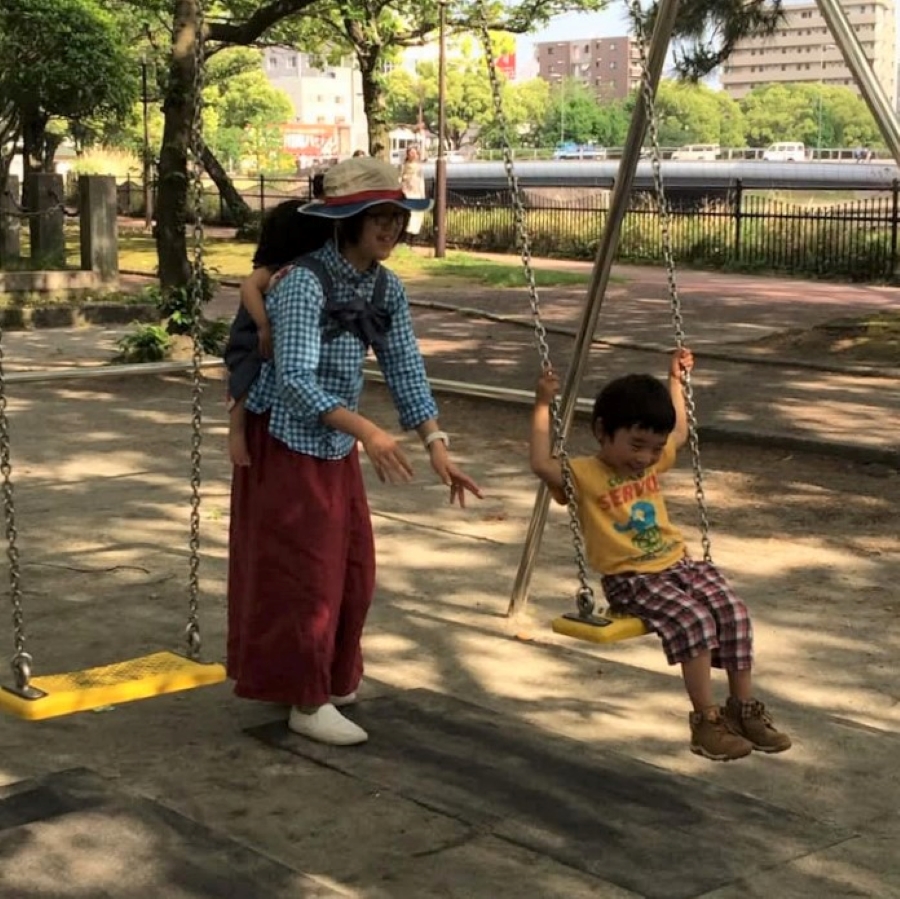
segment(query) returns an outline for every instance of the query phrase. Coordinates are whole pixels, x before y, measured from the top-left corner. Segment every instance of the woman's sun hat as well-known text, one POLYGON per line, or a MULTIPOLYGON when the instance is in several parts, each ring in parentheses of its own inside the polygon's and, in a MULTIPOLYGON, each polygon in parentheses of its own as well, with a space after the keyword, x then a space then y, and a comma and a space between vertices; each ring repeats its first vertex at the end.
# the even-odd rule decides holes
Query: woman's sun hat
POLYGON ((324 176, 322 199, 313 201, 299 208, 300 213, 335 219, 349 218, 373 206, 389 203, 410 212, 424 212, 431 208, 433 200, 407 198, 401 188, 398 173, 393 166, 378 159, 366 157, 348 159, 330 168, 324 176))

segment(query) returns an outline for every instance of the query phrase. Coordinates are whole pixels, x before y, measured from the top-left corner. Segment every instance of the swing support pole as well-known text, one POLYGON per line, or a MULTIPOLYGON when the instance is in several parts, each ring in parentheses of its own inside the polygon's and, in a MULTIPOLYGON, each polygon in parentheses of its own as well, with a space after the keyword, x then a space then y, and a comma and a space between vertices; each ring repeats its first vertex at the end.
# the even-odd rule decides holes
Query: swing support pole
MULTIPOLYGON (((598 248, 584 312, 575 340, 572 361, 567 373, 560 406, 564 437, 568 435, 575 412, 579 388, 582 382, 598 319, 609 281, 613 262, 618 246, 623 222, 628 208, 637 166, 648 122, 648 111, 643 92, 639 92, 637 98, 612 195, 609 214, 598 248)), ((528 592, 548 515, 550 495, 547 485, 541 482, 537 493, 507 613, 508 618, 521 615, 527 603, 528 592)), ((664 66, 679 6, 679 0, 660 0, 648 54, 647 71, 654 95, 664 66)))

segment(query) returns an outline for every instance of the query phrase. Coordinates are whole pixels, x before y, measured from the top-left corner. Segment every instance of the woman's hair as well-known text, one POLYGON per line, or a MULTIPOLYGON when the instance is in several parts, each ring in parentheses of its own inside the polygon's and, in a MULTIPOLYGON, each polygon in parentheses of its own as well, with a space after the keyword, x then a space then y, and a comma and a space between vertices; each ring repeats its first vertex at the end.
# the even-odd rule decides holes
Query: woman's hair
MULTIPOLYGON (((361 238, 365 220, 371 209, 363 211, 345 219, 339 220, 337 228, 337 238, 339 247, 352 246, 358 244, 361 238)), ((404 237, 410 218, 410 212, 396 207, 404 214, 403 225, 398 235, 396 243, 400 242, 404 237)))
POLYGON ((265 214, 262 223, 258 245, 253 258, 253 267, 281 268, 299 257, 322 247, 334 234, 333 223, 321 217, 302 214, 298 210, 305 202, 298 200, 289 200, 283 202, 265 214))
POLYGON ((638 426, 660 435, 672 433, 676 420, 675 410, 668 390, 656 377, 643 374, 631 374, 612 381, 603 388, 597 397, 593 408, 592 423, 596 432, 598 420, 604 434, 613 438, 617 431, 638 426))

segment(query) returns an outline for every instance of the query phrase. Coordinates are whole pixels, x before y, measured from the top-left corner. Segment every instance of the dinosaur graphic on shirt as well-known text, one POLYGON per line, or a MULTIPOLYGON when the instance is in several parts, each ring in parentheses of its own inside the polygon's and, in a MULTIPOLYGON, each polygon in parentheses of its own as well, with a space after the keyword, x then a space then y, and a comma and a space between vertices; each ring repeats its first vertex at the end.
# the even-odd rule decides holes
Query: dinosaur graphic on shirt
POLYGON ((645 555, 661 551, 664 547, 664 542, 661 530, 656 520, 656 511, 652 502, 640 501, 632 505, 629 514, 629 520, 624 523, 614 523, 615 530, 620 533, 634 532, 631 542, 645 555))

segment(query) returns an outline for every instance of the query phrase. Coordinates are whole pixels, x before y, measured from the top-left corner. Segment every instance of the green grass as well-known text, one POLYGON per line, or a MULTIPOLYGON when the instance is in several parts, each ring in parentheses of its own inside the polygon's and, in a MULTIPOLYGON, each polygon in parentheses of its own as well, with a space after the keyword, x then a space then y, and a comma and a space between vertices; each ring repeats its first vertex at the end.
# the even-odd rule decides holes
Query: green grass
MULTIPOLYGON (((424 256, 405 247, 398 247, 388 264, 399 277, 410 282, 426 281, 433 286, 455 287, 467 284, 498 288, 519 287, 525 283, 521 265, 513 261, 506 263, 482 259, 470 254, 450 251, 444 259, 436 259, 424 256)), ((250 271, 254 244, 219 238, 206 238, 204 251, 207 266, 216 272, 219 278, 242 278, 250 271)), ((156 245, 150 236, 123 233, 120 237, 120 269, 154 273, 157 266, 156 245)), ((536 283, 541 287, 587 285, 591 273, 546 268, 535 270, 536 283)))

